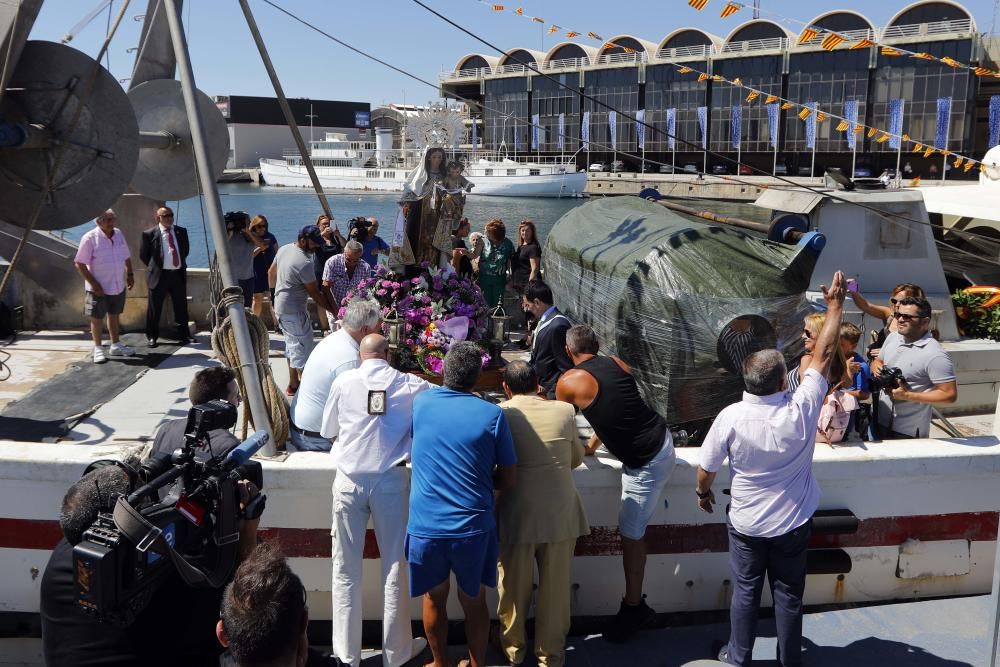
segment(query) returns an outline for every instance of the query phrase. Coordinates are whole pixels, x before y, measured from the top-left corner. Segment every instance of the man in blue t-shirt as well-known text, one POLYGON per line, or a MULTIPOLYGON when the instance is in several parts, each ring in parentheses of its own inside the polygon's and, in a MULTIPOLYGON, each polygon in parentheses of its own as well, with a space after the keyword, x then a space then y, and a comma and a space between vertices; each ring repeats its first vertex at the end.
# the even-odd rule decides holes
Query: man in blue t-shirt
POLYGON ((363 248, 362 259, 369 264, 373 272, 378 268, 378 255, 388 255, 390 247, 378 234, 379 224, 377 219, 373 217, 367 218, 368 224, 366 239, 362 244, 363 248))
POLYGON ((409 517, 405 547, 409 568, 411 596, 423 595, 423 624, 436 666, 449 665, 447 653, 448 618, 446 608, 452 571, 459 586, 458 596, 464 611, 466 636, 473 665, 484 665, 488 638, 489 615, 485 599, 485 586, 496 587, 499 550, 494 511, 494 492, 514 487, 517 462, 511 433, 501 409, 471 393, 481 373, 481 349, 469 341, 453 344, 444 359, 444 386, 424 392, 414 400, 413 411, 412 472, 409 517))

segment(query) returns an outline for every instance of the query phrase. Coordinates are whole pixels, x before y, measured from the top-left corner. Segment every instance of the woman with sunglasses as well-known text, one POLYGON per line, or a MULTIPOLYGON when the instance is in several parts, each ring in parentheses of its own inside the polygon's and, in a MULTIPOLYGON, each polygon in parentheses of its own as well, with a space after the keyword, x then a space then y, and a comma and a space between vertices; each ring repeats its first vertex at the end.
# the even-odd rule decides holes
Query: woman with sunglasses
MULTIPOLYGON (((799 386, 805 370, 809 368, 817 338, 822 330, 825 320, 825 314, 815 313, 805 318, 801 335, 804 349, 804 353, 797 366, 788 371, 788 391, 794 391, 799 386)), ((846 357, 838 344, 834 350, 827 378, 829 390, 833 391, 844 386, 850 386, 852 381, 846 357)))
POLYGON ((875 360, 888 334, 897 330, 896 322, 893 318, 897 303, 904 298, 908 297, 919 298, 926 298, 924 291, 920 286, 909 283, 902 283, 893 288, 890 297, 888 307, 874 304, 865 299, 857 289, 857 283, 849 280, 847 292, 854 302, 864 314, 878 318, 882 323, 882 329, 878 332, 876 340, 867 348, 869 360, 875 360))
POLYGON ((265 295, 269 293, 268 270, 273 262, 278 249, 277 238, 268 231, 268 219, 262 215, 257 215, 252 220, 249 229, 252 235, 266 242, 266 246, 256 248, 254 252, 253 264, 254 268, 254 290, 252 306, 253 313, 259 317, 262 315, 265 295))

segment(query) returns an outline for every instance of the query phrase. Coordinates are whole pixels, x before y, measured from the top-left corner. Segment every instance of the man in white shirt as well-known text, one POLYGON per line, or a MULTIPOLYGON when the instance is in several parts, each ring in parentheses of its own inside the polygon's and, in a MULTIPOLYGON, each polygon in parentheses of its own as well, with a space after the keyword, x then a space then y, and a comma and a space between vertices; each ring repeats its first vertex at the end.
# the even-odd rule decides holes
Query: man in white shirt
POLYGON ((324 407, 327 403, 334 380, 343 372, 356 368, 360 364, 359 345, 364 336, 381 331, 381 311, 377 302, 360 299, 352 301, 347 305, 341 329, 322 340, 314 349, 304 366, 300 385, 292 401, 290 411, 291 421, 288 451, 330 451, 331 440, 320 433, 324 407))
POLYGON ((818 506, 820 491, 812 472, 817 423, 828 385, 826 375, 838 344, 844 294, 844 275, 837 271, 829 289, 822 287, 827 310, 823 328, 817 339, 810 364, 794 394, 788 393, 784 359, 778 350, 761 350, 750 355, 742 365, 746 390, 742 401, 725 408, 716 418, 702 445, 696 492, 701 510, 711 513, 715 498, 710 488, 725 458, 729 458, 732 500, 728 516, 729 548, 733 585, 730 640, 717 657, 722 662, 741 666, 751 664, 758 612, 765 574, 771 587, 778 643, 778 660, 783 667, 801 665, 802 601, 806 571, 806 554, 811 531, 811 518, 818 506))
POLYGON ((404 543, 408 518, 409 474, 405 464, 410 459, 413 399, 433 385, 415 376, 397 371, 388 364, 388 343, 381 334, 369 334, 360 343, 361 367, 344 372, 334 381, 324 409, 321 432, 325 438, 336 438, 332 451, 338 470, 333 484, 332 577, 333 655, 346 665, 356 667, 360 664, 362 619, 361 592, 362 567, 366 528, 371 516, 380 552, 383 596, 383 666, 397 667, 416 657, 426 646, 426 639, 412 637, 404 543))

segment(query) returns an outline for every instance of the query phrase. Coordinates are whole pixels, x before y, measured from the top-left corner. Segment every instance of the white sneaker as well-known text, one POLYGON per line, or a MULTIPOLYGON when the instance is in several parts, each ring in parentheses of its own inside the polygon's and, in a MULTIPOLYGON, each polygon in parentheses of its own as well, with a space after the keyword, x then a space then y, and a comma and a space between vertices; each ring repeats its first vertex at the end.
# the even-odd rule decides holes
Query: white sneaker
POLYGON ((107 363, 107 357, 102 346, 96 346, 93 351, 93 362, 97 364, 107 363))
POLYGON ((130 357, 135 355, 134 350, 130 347, 121 343, 113 343, 109 349, 109 355, 113 356, 130 357))

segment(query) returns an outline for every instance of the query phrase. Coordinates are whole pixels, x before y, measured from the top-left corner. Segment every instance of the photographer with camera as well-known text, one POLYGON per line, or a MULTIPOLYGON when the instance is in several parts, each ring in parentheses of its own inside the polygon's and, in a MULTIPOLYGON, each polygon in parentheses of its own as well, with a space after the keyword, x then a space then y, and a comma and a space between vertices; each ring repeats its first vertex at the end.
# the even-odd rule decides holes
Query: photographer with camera
POLYGON ((390 250, 390 246, 378 235, 379 223, 375 217, 367 217, 367 229, 366 240, 362 241, 363 249, 362 259, 369 264, 373 271, 377 268, 379 255, 389 256, 390 250))
MULTIPOLYGON (((214 637, 224 585, 188 586, 172 558, 179 553, 202 566, 211 560, 210 554, 196 553, 204 535, 189 525, 194 521, 173 508, 188 495, 212 510, 209 524, 232 527, 236 545, 216 552, 227 560, 207 574, 208 581, 232 568, 253 549, 263 501, 257 485, 245 478, 237 467, 220 458, 207 465, 161 457, 148 458, 138 470, 130 462, 102 461, 94 463, 66 494, 59 517, 64 537, 56 546, 42 578, 40 603, 44 657, 48 667, 99 665, 217 665, 221 649, 214 637), (142 550, 118 526, 122 506, 162 528, 142 550), (181 497, 170 496, 163 504, 157 503, 158 482, 182 473, 192 484, 179 481, 181 497), (209 504, 199 488, 221 488, 229 503, 209 504)), ((192 415, 222 413, 234 422, 236 410, 222 402, 193 407, 192 415)), ((190 422, 214 425, 214 418, 195 418, 190 422)), ((206 436, 199 428, 193 439, 206 436)))
POLYGON ((896 303, 895 318, 897 330, 887 337, 879 356, 872 365, 871 386, 880 393, 877 405, 877 419, 881 436, 885 439, 918 438, 928 436, 934 406, 954 403, 957 399, 957 386, 953 364, 941 345, 931 334, 931 306, 925 298, 905 297, 896 303))
POLYGON ((250 218, 245 211, 231 211, 226 213, 224 217, 227 233, 230 260, 234 275, 244 295, 244 306, 250 309, 253 305, 253 299, 255 288, 254 255, 268 249, 268 244, 266 240, 249 232, 250 218))
MULTIPOLYGON (((241 395, 234 370, 221 366, 215 366, 197 371, 188 388, 188 395, 191 405, 200 405, 215 400, 223 400, 239 408, 241 401, 241 395)), ((148 457, 154 457, 160 454, 170 454, 184 445, 187 422, 187 417, 163 421, 157 429, 152 448, 148 457)), ((209 449, 216 454, 226 454, 239 444, 239 440, 226 429, 215 429, 208 433, 208 448, 196 451, 196 457, 202 458, 210 456, 209 449)))

